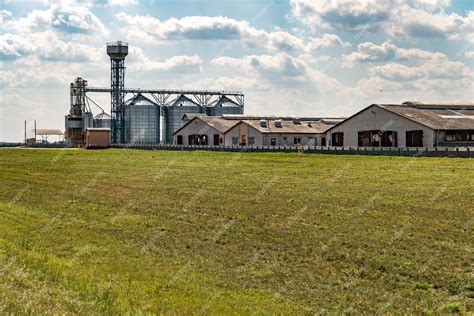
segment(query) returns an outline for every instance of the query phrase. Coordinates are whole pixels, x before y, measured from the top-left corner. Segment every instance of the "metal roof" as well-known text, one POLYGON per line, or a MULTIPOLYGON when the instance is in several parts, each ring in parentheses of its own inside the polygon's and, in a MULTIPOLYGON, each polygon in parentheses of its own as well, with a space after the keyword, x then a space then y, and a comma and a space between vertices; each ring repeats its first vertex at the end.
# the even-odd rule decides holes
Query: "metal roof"
POLYGON ((85 130, 92 131, 109 131, 112 129, 108 128, 88 128, 85 130))
POLYGON ((59 129, 36 129, 36 132, 34 129, 31 131, 36 133, 36 135, 63 135, 63 132, 59 129))
POLYGON ((157 104, 151 100, 139 93, 135 96, 131 98, 125 102, 127 106, 134 105, 139 105, 141 106, 146 105, 157 106, 157 104))
POLYGON ((271 115, 249 114, 223 114, 222 117, 226 119, 233 120, 262 120, 260 119, 273 120, 278 119, 285 120, 289 120, 298 119, 302 121, 319 121, 323 120, 332 121, 337 121, 346 119, 346 117, 331 117, 309 116, 301 116, 279 115, 271 115))
POLYGON ((185 113, 182 118, 182 120, 185 120, 185 118, 188 120, 190 120, 194 118, 194 117, 201 116, 207 116, 207 114, 205 113, 185 113))
POLYGON ((343 124, 364 111, 374 106, 378 107, 385 110, 398 115, 404 118, 415 122, 435 130, 469 130, 474 129, 474 103, 459 102, 445 103, 434 103, 412 102, 409 101, 402 104, 373 104, 359 111, 343 121, 331 127, 328 131, 338 126, 343 124))
POLYGON ((194 107, 199 106, 197 107, 201 106, 186 96, 185 95, 181 95, 173 101, 168 105, 166 106, 192 106, 194 107))
POLYGON ((217 100, 210 104, 210 106, 225 107, 241 107, 240 105, 227 97, 228 96, 223 95, 217 100))
POLYGON ((266 127, 261 126, 260 121, 252 120, 245 120, 244 122, 258 131, 262 133, 283 133, 292 134, 321 134, 326 132, 332 125, 325 124, 320 122, 301 122, 300 124, 296 124, 292 121, 281 121, 281 127, 276 127, 275 121, 268 121, 266 127))
MULTIPOLYGON (((379 107, 408 119, 426 126, 435 130, 459 130, 474 129, 474 103, 469 109, 455 110, 448 108, 442 108, 447 106, 446 105, 437 104, 437 108, 421 108, 404 105, 384 104, 375 104, 379 107)), ((453 103, 448 106, 457 105, 453 103)))
POLYGON ((173 135, 177 134, 178 132, 196 120, 200 120, 208 125, 212 127, 221 133, 224 134, 230 129, 234 126, 236 125, 241 121, 236 121, 226 120, 220 117, 206 116, 195 116, 195 117, 186 122, 185 124, 173 133, 173 135))
POLYGON ((407 102, 403 102, 403 105, 415 107, 420 108, 469 108, 474 108, 474 103, 472 102, 440 102, 432 103, 416 101, 405 101, 407 102))
POLYGON ((108 114, 104 112, 102 112, 98 114, 93 118, 96 119, 109 119, 110 121, 111 117, 109 114, 108 114))

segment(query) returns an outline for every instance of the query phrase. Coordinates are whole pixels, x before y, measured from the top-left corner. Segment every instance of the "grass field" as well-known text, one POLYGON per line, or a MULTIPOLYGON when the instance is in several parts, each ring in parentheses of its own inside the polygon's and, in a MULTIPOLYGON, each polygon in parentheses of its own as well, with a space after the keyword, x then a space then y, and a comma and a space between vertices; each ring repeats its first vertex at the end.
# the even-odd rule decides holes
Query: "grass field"
POLYGON ((473 252, 474 159, 311 155, 271 153, 230 153, 112 150, 101 151, 0 149, 0 313, 101 313, 228 314, 423 313, 473 312, 474 307, 473 252))

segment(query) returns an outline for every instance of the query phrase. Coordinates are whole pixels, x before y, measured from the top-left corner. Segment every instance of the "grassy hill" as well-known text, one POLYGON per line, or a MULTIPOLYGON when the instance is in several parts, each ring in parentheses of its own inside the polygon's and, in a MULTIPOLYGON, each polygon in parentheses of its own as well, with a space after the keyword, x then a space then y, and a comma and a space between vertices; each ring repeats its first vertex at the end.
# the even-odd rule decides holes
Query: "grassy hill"
POLYGON ((473 253, 474 203, 474 159, 306 155, 271 153, 232 153, 108 150, 101 151, 0 149, 0 313, 80 313, 251 314, 377 313, 420 313, 468 312, 474 309, 473 253))

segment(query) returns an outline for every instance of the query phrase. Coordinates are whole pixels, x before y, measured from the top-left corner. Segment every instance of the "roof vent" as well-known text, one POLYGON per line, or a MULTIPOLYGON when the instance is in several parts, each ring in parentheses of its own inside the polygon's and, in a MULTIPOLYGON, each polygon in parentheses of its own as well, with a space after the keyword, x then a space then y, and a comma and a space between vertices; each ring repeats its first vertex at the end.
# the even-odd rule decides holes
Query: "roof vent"
POLYGON ((308 127, 312 127, 312 122, 308 122, 308 127))
POLYGON ((293 118, 293 123, 296 124, 301 124, 301 119, 299 118, 293 118))
POLYGON ((260 122, 260 126, 263 127, 268 127, 268 123, 267 120, 263 119, 261 119, 260 122))
POLYGON ((278 119, 274 121, 275 127, 280 128, 282 127, 281 122, 282 124, 282 120, 280 119, 278 119))

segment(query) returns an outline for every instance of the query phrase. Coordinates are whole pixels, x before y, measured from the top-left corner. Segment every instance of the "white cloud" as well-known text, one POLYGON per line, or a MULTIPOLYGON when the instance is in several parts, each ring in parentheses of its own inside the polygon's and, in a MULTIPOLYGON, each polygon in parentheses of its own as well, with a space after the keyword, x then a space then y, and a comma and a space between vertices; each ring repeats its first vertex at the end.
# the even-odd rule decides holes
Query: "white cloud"
POLYGON ((223 57, 216 58, 211 61, 211 65, 220 66, 226 68, 232 68, 241 75, 245 75, 251 78, 258 76, 268 84, 284 89, 310 89, 316 92, 330 92, 348 90, 342 84, 335 79, 325 74, 312 65, 314 59, 311 55, 303 54, 296 57, 291 56, 285 53, 279 53, 275 55, 248 55, 241 58, 223 57))
POLYGON ((240 91, 257 90, 267 91, 271 88, 268 84, 256 78, 252 78, 240 76, 224 76, 216 78, 204 78, 194 82, 183 85, 183 89, 197 89, 220 90, 236 90, 240 91))
POLYGON ((384 30, 390 35, 395 37, 404 36, 416 38, 435 38, 462 39, 474 30, 474 12, 470 11, 465 17, 456 13, 446 13, 445 10, 451 3, 445 0, 391 0, 387 1, 367 0, 290 0, 293 16, 299 19, 310 28, 315 30, 320 28, 362 32, 384 30))
POLYGON ((49 10, 34 10, 25 16, 17 19, 8 19, 3 23, 2 28, 9 31, 22 34, 43 31, 43 30, 52 29, 68 34, 92 34, 102 36, 108 34, 108 30, 98 17, 93 14, 87 7, 81 6, 67 6, 53 5, 49 10))
POLYGON ((132 16, 122 12, 116 15, 119 21, 126 24, 125 30, 129 36, 139 36, 143 39, 164 40, 228 40, 264 36, 265 32, 251 27, 247 21, 241 21, 221 16, 214 17, 200 16, 189 16, 178 19, 173 18, 163 21, 150 16, 142 16, 138 15, 132 16))
POLYGON ((308 45, 310 50, 317 50, 323 48, 328 48, 332 46, 350 47, 352 45, 348 42, 346 42, 341 39, 338 35, 334 34, 324 34, 322 37, 318 38, 311 38, 308 45))
POLYGON ((370 77, 365 79, 361 79, 358 83, 357 89, 369 95, 374 94, 385 91, 390 91, 398 90, 402 89, 403 85, 399 83, 384 79, 377 77, 370 77))
POLYGON ((196 55, 191 56, 183 55, 179 55, 171 57, 163 61, 152 60, 145 55, 142 49, 135 47, 131 47, 129 51, 130 57, 127 62, 130 68, 140 71, 164 71, 171 72, 174 74, 184 74, 197 73, 201 72, 202 61, 200 57, 196 55))
POLYGON ((352 67, 357 62, 376 62, 399 61, 435 60, 447 60, 447 56, 438 52, 431 52, 415 48, 400 48, 388 42, 385 42, 380 45, 369 42, 359 43, 357 47, 357 51, 351 53, 343 56, 343 67, 352 67))
POLYGON ((78 43, 64 42, 53 31, 43 31, 45 32, 21 35, 8 33, 0 36, 0 57, 5 60, 15 60, 19 58, 32 56, 42 60, 57 61, 92 62, 97 62, 104 61, 105 52, 93 46, 78 43))
POLYGON ((464 51, 464 56, 470 58, 474 58, 474 51, 466 51, 465 53, 464 51))
POLYGON ((292 14, 303 21, 309 27, 313 29, 323 28, 327 29, 330 28, 348 30, 354 31, 365 30, 375 31, 379 28, 381 24, 389 19, 389 15, 390 1, 364 0, 290 0, 290 4, 292 8, 292 14))
POLYGON ((134 5, 138 5, 138 0, 43 0, 43 4, 50 6, 50 5, 73 6, 99 7, 125 6, 134 5))
POLYGON ((399 80, 413 80, 419 78, 437 79, 444 78, 457 79, 470 77, 471 70, 463 63, 458 61, 445 61, 437 63, 430 61, 418 66, 410 67, 400 64, 393 63, 379 66, 371 67, 370 72, 386 79, 399 80))
POLYGON ((288 32, 279 30, 270 32, 252 27, 247 21, 237 20, 231 18, 220 16, 213 17, 203 16, 189 16, 178 19, 174 18, 163 21, 150 16, 129 15, 126 13, 122 12, 116 15, 117 19, 126 26, 121 30, 126 34, 128 38, 138 38, 144 41, 153 42, 177 41, 188 40, 239 41, 250 47, 262 47, 273 51, 290 52, 308 52, 312 50, 334 46, 339 46, 346 47, 351 45, 334 34, 325 34, 320 38, 311 38, 309 44, 305 44, 303 39, 288 32))

